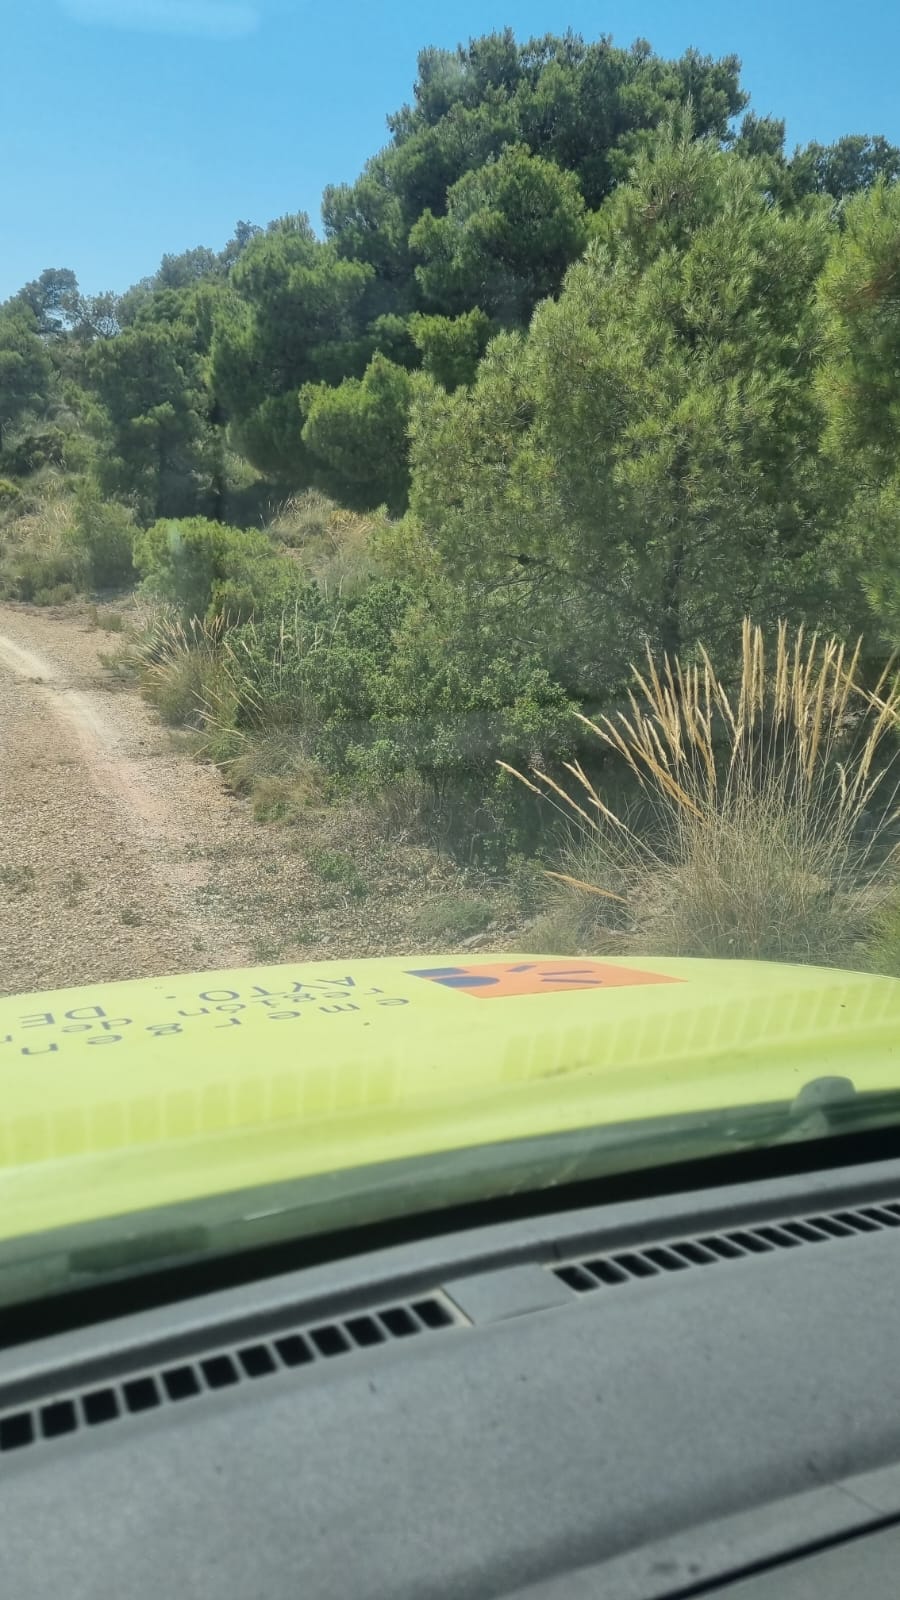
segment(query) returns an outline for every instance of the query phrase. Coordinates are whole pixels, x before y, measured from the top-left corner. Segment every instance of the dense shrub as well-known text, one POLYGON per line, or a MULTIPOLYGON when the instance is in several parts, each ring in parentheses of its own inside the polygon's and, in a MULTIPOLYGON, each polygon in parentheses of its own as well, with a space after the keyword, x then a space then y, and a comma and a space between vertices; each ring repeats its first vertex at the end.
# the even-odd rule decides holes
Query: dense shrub
POLYGON ((81 578, 86 586, 99 589, 120 587, 129 583, 134 577, 133 554, 134 525, 131 511, 116 502, 104 499, 93 485, 87 483, 78 491, 69 537, 81 578))
POLYGON ((361 664, 361 676, 370 688, 364 716, 333 715, 322 741, 330 766, 348 771, 369 791, 391 784, 400 774, 414 772, 426 783, 432 798, 429 825, 434 837, 457 853, 499 868, 511 851, 535 847, 548 830, 548 818, 495 764, 495 757, 547 761, 574 748, 577 726, 568 697, 528 645, 504 637, 503 617, 486 605, 473 615, 458 592, 434 585, 424 601, 406 588, 402 617, 398 618, 383 665, 374 673, 361 664))
POLYGON ((549 830, 541 806, 494 763, 498 750, 510 761, 553 758, 572 748, 577 725, 563 690, 522 646, 504 640, 498 618, 471 618, 452 591, 435 590, 425 604, 412 586, 396 578, 373 578, 345 600, 303 580, 288 560, 289 602, 282 609, 271 600, 286 593, 279 585, 261 597, 252 620, 224 631, 211 613, 205 625, 165 630, 147 646, 147 677, 151 693, 167 719, 203 725, 213 757, 231 764, 244 741, 278 739, 316 759, 339 789, 362 793, 400 828, 415 831, 425 822, 430 837, 468 859, 500 866, 509 851, 533 847, 549 830), (407 797, 410 816, 401 815, 400 796, 407 797), (395 797, 390 809, 382 805, 384 795, 395 797))
POLYGON ((243 530, 198 517, 159 520, 137 536, 134 549, 135 564, 149 593, 172 603, 186 620, 220 614, 236 624, 249 618, 263 604, 273 605, 286 587, 290 575, 267 536, 260 532, 243 530))
POLYGON ((512 760, 541 753, 548 759, 572 745, 575 725, 567 698, 546 672, 520 648, 501 641, 484 620, 473 622, 449 594, 436 594, 425 608, 410 586, 397 579, 377 579, 346 601, 324 595, 315 583, 296 588, 290 612, 263 615, 231 635, 227 647, 230 674, 227 706, 214 714, 218 722, 231 715, 241 730, 302 729, 308 746, 336 779, 374 798, 402 780, 412 795, 415 779, 427 787, 430 831, 457 851, 500 863, 507 851, 531 843, 545 828, 539 807, 494 765, 498 749, 512 760))
POLYGON ((75 557, 71 551, 62 548, 45 552, 26 550, 18 553, 10 564, 9 572, 2 585, 10 598, 40 604, 59 603, 74 596, 77 576, 75 557))
POLYGON ((67 456, 67 435, 64 430, 51 424, 45 426, 24 430, 14 439, 4 443, 0 463, 3 471, 17 477, 23 477, 38 471, 45 466, 61 467, 65 464, 67 456))

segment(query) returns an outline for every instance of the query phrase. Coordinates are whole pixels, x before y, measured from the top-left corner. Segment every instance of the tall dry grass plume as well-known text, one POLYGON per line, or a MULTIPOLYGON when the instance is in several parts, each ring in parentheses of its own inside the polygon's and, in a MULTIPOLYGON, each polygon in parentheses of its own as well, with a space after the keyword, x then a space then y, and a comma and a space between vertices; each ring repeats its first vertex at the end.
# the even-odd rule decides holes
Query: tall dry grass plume
POLYGON ((863 686, 860 648, 779 627, 770 653, 761 628, 744 621, 740 681, 730 690, 702 649, 696 666, 649 657, 644 671, 636 671, 626 710, 583 723, 629 774, 636 801, 627 813, 609 807, 579 762, 566 763, 568 779, 559 784, 544 772, 507 770, 574 824, 569 870, 550 874, 573 905, 595 906, 594 929, 606 949, 610 939, 635 952, 852 964, 864 959, 867 945, 898 885, 898 731, 900 727, 900 679, 891 665, 872 690, 863 686))

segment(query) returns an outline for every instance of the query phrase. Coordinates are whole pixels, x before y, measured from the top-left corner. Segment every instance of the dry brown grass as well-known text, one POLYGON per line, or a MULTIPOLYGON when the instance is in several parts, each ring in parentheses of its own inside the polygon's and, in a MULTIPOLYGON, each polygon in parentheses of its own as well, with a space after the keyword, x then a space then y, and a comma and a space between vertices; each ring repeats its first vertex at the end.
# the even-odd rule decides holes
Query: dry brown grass
POLYGON ((286 546, 306 577, 313 579, 328 593, 344 595, 371 575, 377 564, 372 538, 381 525, 379 517, 354 512, 341 507, 317 490, 311 489, 301 494, 290 497, 277 507, 268 525, 268 532, 286 546))
POLYGON ((859 644, 852 653, 838 641, 779 630, 770 656, 760 628, 744 623, 741 672, 736 692, 730 692, 703 651, 698 664, 687 669, 677 660, 636 670, 627 710, 584 724, 628 769, 640 799, 632 817, 612 811, 578 762, 567 763, 564 784, 537 770, 530 776, 507 769, 576 825, 569 870, 550 873, 564 897, 573 895, 582 915, 587 896, 598 902, 597 936, 611 931, 633 950, 671 954, 847 963, 862 960, 897 883, 897 731, 900 727, 900 682, 888 669, 873 691, 863 687, 859 644))
POLYGON ((0 596, 44 603, 62 601, 74 597, 77 562, 71 539, 74 503, 71 491, 62 479, 52 474, 24 498, 3 521, 0 531, 0 596))
POLYGON ((36 507, 25 512, 16 518, 13 529, 16 541, 41 556, 58 551, 64 545, 70 530, 72 518, 72 501, 69 495, 62 491, 47 494, 36 507))

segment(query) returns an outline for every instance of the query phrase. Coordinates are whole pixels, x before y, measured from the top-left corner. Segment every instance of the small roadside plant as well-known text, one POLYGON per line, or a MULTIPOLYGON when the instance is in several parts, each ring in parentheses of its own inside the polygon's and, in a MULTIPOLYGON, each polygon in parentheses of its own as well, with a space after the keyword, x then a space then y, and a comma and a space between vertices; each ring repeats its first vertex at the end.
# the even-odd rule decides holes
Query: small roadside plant
POLYGON ((429 940, 444 939, 451 945, 463 939, 474 937, 486 931, 494 916, 493 908, 485 901, 477 898, 454 895, 444 895, 430 902, 422 907, 417 920, 418 931, 429 940))

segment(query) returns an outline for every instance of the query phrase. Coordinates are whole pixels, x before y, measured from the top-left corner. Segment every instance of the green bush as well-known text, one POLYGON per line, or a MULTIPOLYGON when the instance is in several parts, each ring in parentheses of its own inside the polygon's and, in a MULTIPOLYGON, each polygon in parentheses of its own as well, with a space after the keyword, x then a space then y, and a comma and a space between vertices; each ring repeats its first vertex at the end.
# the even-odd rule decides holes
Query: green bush
POLYGON ((66 591, 64 598, 72 598, 75 592, 76 565, 73 553, 65 549, 42 553, 25 551, 17 555, 3 584, 9 598, 41 604, 62 602, 49 598, 66 591))
MULTIPOLYGON (((362 793, 392 830, 419 833, 468 860, 500 868, 511 850, 534 850, 549 832, 541 806, 494 763, 498 749, 512 760, 568 753, 573 741, 572 711, 562 690, 522 647, 498 641, 494 619, 472 619, 457 598, 438 593, 422 602, 401 579, 372 579, 346 598, 326 593, 315 583, 304 583, 288 557, 269 564, 257 562, 251 574, 256 586, 254 619, 217 636, 216 654, 221 674, 211 682, 204 673, 205 723, 218 759, 232 760, 235 740, 228 733, 301 745, 346 792, 362 793), (382 795, 399 801, 400 788, 409 802, 409 817, 396 804, 380 806, 382 795)), ((181 688, 193 668, 179 656, 206 644, 196 629, 188 631, 149 668, 161 678, 153 694, 182 703, 181 688)), ((138 563, 148 564, 142 537, 139 541, 138 563)), ((217 603, 229 592, 222 581, 217 603)))
POLYGON ((67 538, 75 554, 79 573, 85 586, 98 589, 122 587, 128 584, 134 577, 133 554, 134 525, 131 511, 114 501, 106 500, 92 484, 84 484, 76 495, 74 518, 67 538))
POLYGON ((98 446, 96 439, 85 432, 72 432, 65 435, 64 458, 62 465, 66 473, 80 475, 95 471, 97 466, 98 446))
POLYGON ((23 431, 13 440, 4 445, 1 461, 4 471, 20 477, 28 476, 46 466, 60 467, 66 463, 67 434, 57 426, 49 425, 45 427, 23 431))
POLYGON ((401 578, 371 577, 346 596, 305 580, 290 557, 274 552, 264 537, 194 520, 176 525, 160 523, 137 539, 135 556, 149 586, 181 606, 206 604, 206 623, 180 630, 144 665, 152 695, 168 718, 201 726, 211 758, 227 766, 242 761, 246 744, 299 748, 323 768, 335 790, 362 795, 384 831, 422 837, 466 861, 501 870, 510 852, 533 853, 548 842, 552 824, 533 796, 495 764, 498 752, 511 763, 570 754, 577 726, 567 696, 526 645, 503 637, 503 612, 471 608, 457 591, 434 583, 423 593, 401 578), (248 622, 235 617, 230 600, 244 582, 254 614, 248 622))
POLYGON ((23 503, 23 497, 20 488, 6 477, 0 477, 0 516, 17 512, 23 503))
POLYGON ((322 880, 341 887, 354 899, 364 899, 369 891, 369 886, 350 857, 343 852, 331 848, 321 847, 310 851, 307 858, 310 865, 322 880))
MULTIPOLYGON (((399 773, 415 771, 431 790, 430 830, 435 841, 459 856, 499 870, 511 851, 534 850, 545 836, 548 824, 532 798, 494 764, 499 750, 511 761, 537 755, 546 760, 570 751, 574 741, 574 719, 565 692, 524 648, 504 641, 491 613, 470 616, 461 597, 440 592, 423 604, 406 589, 398 599, 396 617, 374 652, 357 630, 363 612, 352 612, 344 672, 356 690, 355 716, 333 716, 319 745, 332 770, 345 770, 367 789, 390 783, 399 773)), ((376 621, 375 604, 379 585, 370 590, 367 635, 376 621)))
POLYGON ((160 520, 135 538, 134 561, 148 592, 175 605, 185 620, 223 616, 234 626, 245 621, 261 608, 273 608, 286 592, 291 570, 264 533, 231 527, 200 517, 160 520))

